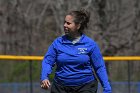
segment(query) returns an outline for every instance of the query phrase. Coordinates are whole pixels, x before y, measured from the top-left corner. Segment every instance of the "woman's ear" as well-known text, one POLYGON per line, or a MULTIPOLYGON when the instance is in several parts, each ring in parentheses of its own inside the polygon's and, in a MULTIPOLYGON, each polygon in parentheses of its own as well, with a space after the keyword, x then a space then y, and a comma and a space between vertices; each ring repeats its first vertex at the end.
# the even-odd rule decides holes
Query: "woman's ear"
POLYGON ((77 27, 78 31, 80 29, 81 25, 82 24, 78 24, 77 27))

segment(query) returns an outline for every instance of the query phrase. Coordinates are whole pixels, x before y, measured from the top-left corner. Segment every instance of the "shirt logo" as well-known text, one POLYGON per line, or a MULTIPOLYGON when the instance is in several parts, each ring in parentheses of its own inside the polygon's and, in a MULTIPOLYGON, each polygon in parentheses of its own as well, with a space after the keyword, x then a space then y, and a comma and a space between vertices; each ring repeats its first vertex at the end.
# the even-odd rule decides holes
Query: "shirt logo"
POLYGON ((78 54, 86 54, 87 52, 87 48, 78 48, 78 54))

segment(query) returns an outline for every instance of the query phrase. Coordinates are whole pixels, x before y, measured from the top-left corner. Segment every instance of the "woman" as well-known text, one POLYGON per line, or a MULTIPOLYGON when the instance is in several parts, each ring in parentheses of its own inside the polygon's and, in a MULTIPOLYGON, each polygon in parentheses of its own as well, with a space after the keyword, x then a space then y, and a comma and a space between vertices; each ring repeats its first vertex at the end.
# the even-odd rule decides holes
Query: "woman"
POLYGON ((41 82, 41 86, 43 89, 47 89, 50 87, 49 74, 51 74, 52 69, 55 64, 56 64, 56 70, 54 80, 51 89, 51 93, 97 93, 97 88, 98 84, 92 68, 94 68, 94 70, 99 80, 103 87, 103 93, 111 93, 111 89, 110 85, 106 71, 106 69, 103 58, 101 54, 98 46, 95 41, 90 38, 83 33, 83 30, 88 27, 87 26, 90 17, 88 12, 84 10, 79 10, 81 11, 72 11, 67 14, 65 18, 64 27, 64 29, 65 35, 59 37, 55 39, 53 43, 50 46, 42 62, 41 82))

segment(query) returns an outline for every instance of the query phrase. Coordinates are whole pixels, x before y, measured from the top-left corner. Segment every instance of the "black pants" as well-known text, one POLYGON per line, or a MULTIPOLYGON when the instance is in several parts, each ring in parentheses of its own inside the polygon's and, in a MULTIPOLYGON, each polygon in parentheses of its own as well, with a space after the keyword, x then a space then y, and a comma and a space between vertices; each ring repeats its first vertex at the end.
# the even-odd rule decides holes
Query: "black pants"
POLYGON ((51 93, 97 93, 98 82, 95 80, 96 81, 92 81, 83 85, 79 86, 62 86, 54 82, 52 85, 51 89, 51 93))

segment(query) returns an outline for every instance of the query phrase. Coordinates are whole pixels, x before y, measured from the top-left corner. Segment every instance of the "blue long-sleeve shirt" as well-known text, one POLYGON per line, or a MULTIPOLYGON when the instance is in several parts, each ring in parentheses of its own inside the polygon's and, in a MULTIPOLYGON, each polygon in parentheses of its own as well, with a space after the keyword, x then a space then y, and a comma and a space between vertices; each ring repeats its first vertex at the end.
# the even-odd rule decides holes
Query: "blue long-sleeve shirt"
POLYGON ((93 69, 94 67, 95 72, 103 87, 104 91, 104 93, 111 93, 111 89, 110 85, 108 81, 108 76, 107 76, 105 64, 103 58, 101 54, 98 46, 94 40, 83 34, 78 42, 74 44, 69 40, 67 38, 65 35, 57 38, 54 41, 50 46, 42 62, 42 69, 41 76, 41 80, 48 79, 49 75, 50 74, 51 74, 53 66, 56 64, 56 69, 55 76, 54 78, 55 82, 60 83, 63 85, 68 86, 75 86, 79 85, 95 80, 95 78, 92 67, 93 69))

